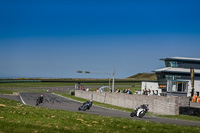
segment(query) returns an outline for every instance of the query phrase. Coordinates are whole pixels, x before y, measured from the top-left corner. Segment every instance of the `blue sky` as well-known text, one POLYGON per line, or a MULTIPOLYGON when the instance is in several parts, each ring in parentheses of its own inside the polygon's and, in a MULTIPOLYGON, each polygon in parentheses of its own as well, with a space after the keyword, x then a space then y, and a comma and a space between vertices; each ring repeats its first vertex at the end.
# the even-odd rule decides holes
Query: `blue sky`
POLYGON ((88 0, 84 1, 78 0, 36 1, 9 0, 0 2, 0 77, 42 77, 46 78, 50 77, 63 78, 109 78, 109 75, 89 74, 79 74, 75 72, 78 70, 85 70, 93 72, 112 72, 114 66, 116 70, 116 78, 125 78, 141 72, 150 72, 156 69, 164 67, 164 62, 159 60, 161 58, 178 56, 181 57, 189 57, 200 58, 199 50, 200 50, 200 0, 137 0, 96 0, 98 1, 88 0))

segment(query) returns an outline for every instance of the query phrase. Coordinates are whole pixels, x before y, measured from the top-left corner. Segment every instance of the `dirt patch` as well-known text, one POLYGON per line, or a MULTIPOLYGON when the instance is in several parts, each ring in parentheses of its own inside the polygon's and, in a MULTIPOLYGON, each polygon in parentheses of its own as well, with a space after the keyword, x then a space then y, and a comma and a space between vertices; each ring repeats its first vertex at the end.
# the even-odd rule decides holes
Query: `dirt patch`
POLYGON ((18 96, 18 92, 13 92, 13 96, 14 95, 18 96))
POLYGON ((5 107, 7 105, 1 104, 0 105, 1 107, 5 107))

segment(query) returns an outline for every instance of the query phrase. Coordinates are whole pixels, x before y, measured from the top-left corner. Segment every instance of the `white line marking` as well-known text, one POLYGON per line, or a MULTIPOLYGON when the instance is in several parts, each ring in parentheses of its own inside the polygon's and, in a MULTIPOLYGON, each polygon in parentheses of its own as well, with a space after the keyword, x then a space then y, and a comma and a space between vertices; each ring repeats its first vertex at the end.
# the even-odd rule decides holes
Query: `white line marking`
POLYGON ((18 95, 19 95, 22 102, 22 103, 26 105, 26 104, 20 94, 19 92, 18 95))

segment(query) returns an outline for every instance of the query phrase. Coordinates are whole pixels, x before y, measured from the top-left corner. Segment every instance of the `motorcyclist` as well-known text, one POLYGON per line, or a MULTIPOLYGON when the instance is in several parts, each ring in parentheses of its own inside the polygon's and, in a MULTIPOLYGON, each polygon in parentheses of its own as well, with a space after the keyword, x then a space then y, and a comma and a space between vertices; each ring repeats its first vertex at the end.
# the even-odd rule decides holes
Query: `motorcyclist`
POLYGON ((148 108, 148 104, 147 103, 145 104, 140 105, 137 109, 136 107, 135 110, 129 115, 132 117, 137 116, 141 118, 145 115, 146 111, 147 113, 149 109, 148 108), (138 113, 138 111, 139 111, 139 112, 138 113))
POLYGON ((83 105, 88 104, 90 108, 92 106, 93 100, 88 100, 90 101, 85 101, 87 102, 83 103, 83 105))
POLYGON ((82 106, 78 108, 79 112, 81 110, 85 111, 87 108, 89 110, 92 106, 92 104, 93 100, 88 100, 90 101, 86 101, 85 104, 84 102, 82 106))
POLYGON ((43 104, 43 99, 44 99, 43 95, 39 95, 41 96, 39 97, 38 98, 41 104, 42 102, 43 104))
POLYGON ((139 108, 144 109, 145 109, 146 113, 149 109, 148 108, 148 104, 147 103, 145 104, 140 105, 140 107, 136 108, 135 113, 139 110, 137 109, 141 109, 139 108))
POLYGON ((140 105, 139 109, 140 108, 147 110, 146 111, 150 110, 148 108, 148 104, 147 103, 145 104, 140 105))

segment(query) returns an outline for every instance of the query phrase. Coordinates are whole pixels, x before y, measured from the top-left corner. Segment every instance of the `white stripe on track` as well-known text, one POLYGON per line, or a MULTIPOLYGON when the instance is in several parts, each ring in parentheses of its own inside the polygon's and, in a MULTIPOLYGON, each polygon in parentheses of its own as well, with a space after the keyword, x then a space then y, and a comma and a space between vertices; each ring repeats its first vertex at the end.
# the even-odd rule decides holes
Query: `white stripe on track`
POLYGON ((26 104, 20 94, 19 92, 18 95, 19 95, 22 102, 22 103, 26 105, 26 104))

